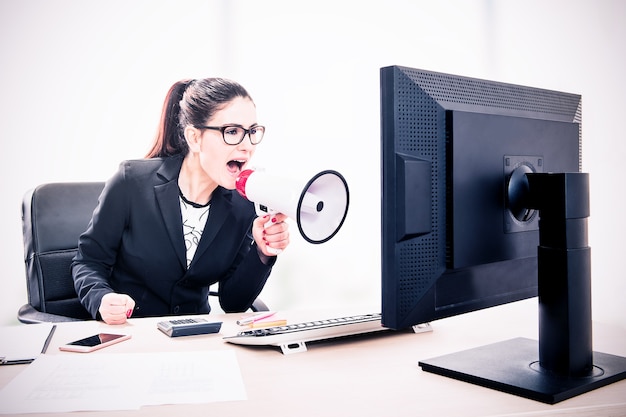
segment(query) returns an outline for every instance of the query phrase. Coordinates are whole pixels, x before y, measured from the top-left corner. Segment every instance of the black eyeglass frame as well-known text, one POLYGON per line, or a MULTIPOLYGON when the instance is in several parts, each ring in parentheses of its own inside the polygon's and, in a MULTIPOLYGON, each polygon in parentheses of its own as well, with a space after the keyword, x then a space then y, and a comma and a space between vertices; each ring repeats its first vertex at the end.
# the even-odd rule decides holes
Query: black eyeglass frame
POLYGON ((264 137, 265 131, 265 126, 257 125, 250 127, 250 129, 247 129, 239 125, 226 125, 222 126, 194 126, 199 129, 204 129, 220 131, 222 135, 223 141, 228 145, 234 146, 238 145, 243 142, 247 134, 252 145, 256 145, 260 143, 264 137), (224 131, 229 128, 236 128, 241 129, 245 132, 237 143, 230 143, 226 140, 224 131), (253 141, 251 131, 256 129, 261 129, 263 132, 261 136, 261 139, 257 141, 253 141))

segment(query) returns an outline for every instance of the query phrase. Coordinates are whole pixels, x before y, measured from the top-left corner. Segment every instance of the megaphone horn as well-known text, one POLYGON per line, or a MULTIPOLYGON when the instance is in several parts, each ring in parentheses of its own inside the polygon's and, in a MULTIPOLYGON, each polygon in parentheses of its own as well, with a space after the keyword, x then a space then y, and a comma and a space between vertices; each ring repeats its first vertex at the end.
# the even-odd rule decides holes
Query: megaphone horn
POLYGON ((341 174, 333 170, 322 171, 315 175, 303 186, 296 179, 275 176, 259 170, 243 170, 236 181, 236 189, 241 195, 254 203, 259 215, 280 212, 295 220, 300 233, 306 241, 316 244, 324 243, 330 239, 339 231, 346 217, 349 203, 349 192, 347 182, 341 174))

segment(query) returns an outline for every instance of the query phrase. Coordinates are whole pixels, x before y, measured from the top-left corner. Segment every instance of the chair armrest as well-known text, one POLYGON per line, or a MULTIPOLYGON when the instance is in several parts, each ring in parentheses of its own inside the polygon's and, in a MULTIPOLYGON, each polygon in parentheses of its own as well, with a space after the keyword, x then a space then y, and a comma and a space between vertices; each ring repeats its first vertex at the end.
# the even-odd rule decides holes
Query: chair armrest
POLYGON ((54 322, 84 321, 79 319, 53 314, 41 312, 37 310, 30 305, 25 303, 18 311, 18 320, 23 323, 28 324, 47 323, 54 322))
POLYGON ((251 309, 253 312, 266 311, 270 311, 269 307, 261 300, 257 298, 252 304, 251 309))

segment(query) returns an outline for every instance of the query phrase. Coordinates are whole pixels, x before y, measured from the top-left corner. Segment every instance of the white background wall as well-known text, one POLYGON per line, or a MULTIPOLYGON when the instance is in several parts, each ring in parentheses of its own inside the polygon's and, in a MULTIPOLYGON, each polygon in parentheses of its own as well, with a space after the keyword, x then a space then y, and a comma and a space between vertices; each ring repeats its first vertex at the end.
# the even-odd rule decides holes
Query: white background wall
POLYGON ((433 1, 407 0, 363 1, 319 0, 307 2, 284 0, 0 0, 0 139, 3 162, 0 166, 2 204, 0 208, 1 251, 0 325, 16 323, 16 311, 26 300, 20 214, 21 197, 27 189, 44 182, 108 179, 122 159, 142 157, 150 145, 166 90, 176 80, 189 77, 224 76, 240 81, 255 97, 261 122, 268 126, 267 137, 257 153, 257 165, 289 173, 295 170, 308 176, 328 167, 340 171, 349 182, 351 203, 347 221, 337 236, 324 245, 310 245, 300 238, 293 224, 292 246, 282 255, 262 296, 275 309, 310 308, 351 304, 358 308, 379 308, 380 228, 379 135, 379 67, 394 64, 583 94, 583 169, 591 174, 592 215, 589 222, 592 253, 594 319, 614 322, 626 329, 623 237, 626 227, 620 195, 624 192, 622 162, 625 154, 626 72, 626 2, 618 0, 433 1))

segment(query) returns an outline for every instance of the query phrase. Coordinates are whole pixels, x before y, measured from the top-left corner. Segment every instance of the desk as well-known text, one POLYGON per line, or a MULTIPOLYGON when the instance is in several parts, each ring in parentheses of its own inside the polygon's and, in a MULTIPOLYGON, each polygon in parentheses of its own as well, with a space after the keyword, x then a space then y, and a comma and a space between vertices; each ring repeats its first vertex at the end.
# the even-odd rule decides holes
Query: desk
MULTIPOLYGON (((549 405, 421 371, 417 364, 420 360, 516 337, 537 338, 536 299, 533 299, 433 322, 433 332, 418 334, 407 332, 381 332, 362 337, 307 344, 307 352, 283 355, 277 347, 255 347, 235 345, 226 342, 221 338, 241 330, 235 323, 240 314, 212 315, 207 317, 214 321, 224 320, 220 335, 168 338, 156 329, 157 318, 132 319, 125 326, 111 326, 95 321, 63 323, 58 326, 47 354, 73 354, 58 351, 58 345, 104 330, 132 333, 132 339, 91 354, 133 352, 193 351, 207 349, 235 349, 246 390, 248 400, 202 404, 151 406, 135 411, 71 413, 71 417, 88 416, 186 416, 276 416, 359 416, 540 416, 626 416, 626 379, 554 405, 549 405)), ((622 328, 594 322, 594 350, 626 357, 626 336, 622 328)), ((335 317, 345 314, 369 313, 369 311, 300 311, 282 313, 292 322, 335 317)), ((4 386, 28 365, 0 366, 0 386, 4 386)))

